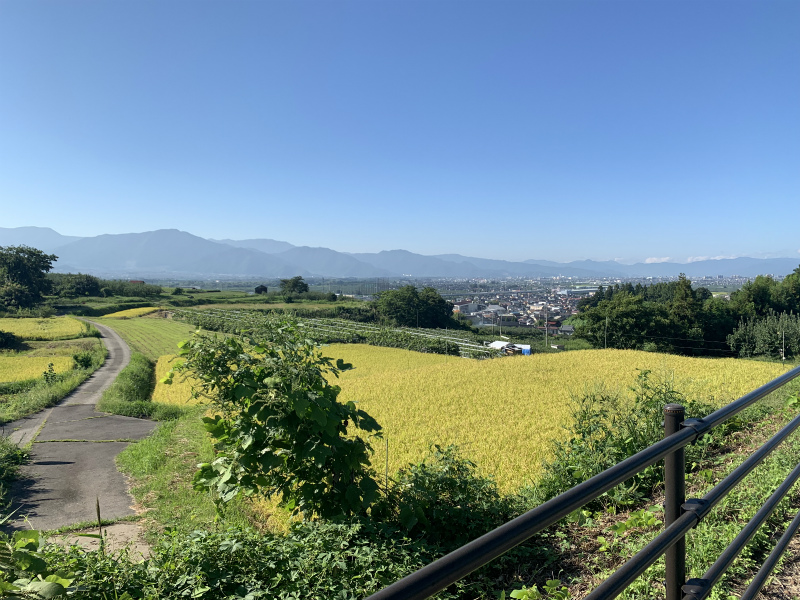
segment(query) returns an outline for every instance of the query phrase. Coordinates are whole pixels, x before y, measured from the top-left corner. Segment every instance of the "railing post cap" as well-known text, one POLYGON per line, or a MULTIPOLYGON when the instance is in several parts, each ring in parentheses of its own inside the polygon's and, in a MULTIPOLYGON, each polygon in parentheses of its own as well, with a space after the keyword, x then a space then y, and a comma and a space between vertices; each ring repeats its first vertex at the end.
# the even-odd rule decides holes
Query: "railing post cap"
POLYGON ((664 412, 670 414, 683 413, 685 412, 685 408, 682 404, 671 403, 664 406, 664 412))

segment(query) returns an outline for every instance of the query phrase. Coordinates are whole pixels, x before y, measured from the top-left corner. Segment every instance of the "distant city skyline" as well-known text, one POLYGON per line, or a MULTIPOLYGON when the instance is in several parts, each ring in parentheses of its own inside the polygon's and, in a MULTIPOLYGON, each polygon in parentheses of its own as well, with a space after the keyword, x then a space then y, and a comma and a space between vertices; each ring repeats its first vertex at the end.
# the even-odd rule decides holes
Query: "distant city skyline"
POLYGON ((361 1, 121 2, 110 3, 7 0, 0 4, 0 81, 0 227, 44 226, 66 235, 86 236, 175 228, 206 238, 266 238, 354 253, 398 249, 429 255, 452 253, 507 260, 618 260, 622 262, 684 262, 727 257, 800 257, 796 223, 800 213, 800 79, 798 74, 800 3, 790 0, 714 2, 542 1, 361 1))

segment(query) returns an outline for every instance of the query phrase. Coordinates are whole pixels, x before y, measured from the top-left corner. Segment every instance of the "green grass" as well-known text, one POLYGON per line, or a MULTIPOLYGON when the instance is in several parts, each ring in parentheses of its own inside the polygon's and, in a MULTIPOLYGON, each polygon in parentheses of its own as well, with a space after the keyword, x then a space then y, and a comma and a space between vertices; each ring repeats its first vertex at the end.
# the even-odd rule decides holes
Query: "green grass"
POLYGON ((98 319, 98 322, 116 331, 129 345, 133 350, 142 354, 152 361, 156 361, 161 355, 174 354, 178 351, 177 344, 181 341, 188 339, 197 328, 186 323, 173 320, 147 317, 141 317, 126 320, 108 319, 98 319))
MULTIPOLYGON (((796 432, 726 496, 699 525, 687 535, 687 578, 700 578, 733 540, 797 463, 797 457, 800 452, 800 435, 796 432)), ((742 592, 800 506, 800 485, 796 484, 712 590, 708 598, 715 600, 726 600, 742 592)), ((710 459, 701 470, 689 475, 687 483, 687 498, 700 498, 744 461, 777 427, 779 419, 767 419, 753 424, 751 431, 746 433, 746 446, 737 448, 735 452, 710 459)), ((586 563, 590 570, 594 570, 594 584, 609 576, 621 561, 637 552, 662 529, 635 528, 618 536, 608 528, 603 531, 585 531, 581 534, 594 539, 603 538, 605 549, 587 557, 586 563), (607 561, 615 565, 610 568, 601 566, 607 561)), ((651 599, 658 596, 659 587, 653 583, 663 581, 665 576, 664 561, 662 557, 631 585, 620 597, 629 600, 651 599)), ((780 565, 773 574, 779 590, 781 581, 786 582, 786 578, 781 576, 780 565)), ((780 419, 781 425, 788 419, 780 419)))
POLYGON ((119 469, 133 479, 131 491, 138 504, 146 511, 146 523, 152 537, 165 528, 173 528, 178 531, 187 532, 197 529, 218 530, 230 526, 248 526, 249 522, 242 502, 236 501, 229 503, 222 518, 217 515, 214 503, 209 493, 196 492, 192 486, 192 478, 198 463, 209 462, 214 458, 211 443, 200 419, 205 408, 191 410, 181 418, 161 424, 150 437, 128 447, 117 458, 119 469))
POLYGON ((154 387, 154 365, 148 358, 141 354, 136 352, 132 354, 130 363, 122 370, 114 382, 104 393, 97 406, 98 411, 139 418, 152 418, 156 420, 167 420, 177 418, 182 412, 181 408, 173 405, 152 402, 151 398, 154 387))
POLYGON ((0 437, 0 508, 6 508, 6 496, 10 482, 17 477, 19 466, 26 461, 28 454, 28 449, 23 449, 13 443, 6 437, 0 437))

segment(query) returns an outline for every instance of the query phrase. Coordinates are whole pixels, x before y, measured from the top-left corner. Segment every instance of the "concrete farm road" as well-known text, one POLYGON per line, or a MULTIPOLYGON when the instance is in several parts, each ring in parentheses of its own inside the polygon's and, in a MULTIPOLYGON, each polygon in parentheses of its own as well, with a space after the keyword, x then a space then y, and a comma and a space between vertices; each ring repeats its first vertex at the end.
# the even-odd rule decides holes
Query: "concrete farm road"
POLYGON ((109 354, 103 366, 58 404, 37 414, 5 425, 4 430, 11 440, 21 445, 31 444, 30 460, 10 490, 14 519, 5 526, 9 529, 23 529, 52 530, 88 521, 96 521, 96 499, 99 498, 102 519, 115 519, 135 514, 125 478, 116 468, 115 457, 133 440, 145 438, 156 426, 156 422, 98 412, 95 408, 103 392, 107 389, 130 360, 130 349, 117 333, 105 326, 91 322, 101 333, 109 354))

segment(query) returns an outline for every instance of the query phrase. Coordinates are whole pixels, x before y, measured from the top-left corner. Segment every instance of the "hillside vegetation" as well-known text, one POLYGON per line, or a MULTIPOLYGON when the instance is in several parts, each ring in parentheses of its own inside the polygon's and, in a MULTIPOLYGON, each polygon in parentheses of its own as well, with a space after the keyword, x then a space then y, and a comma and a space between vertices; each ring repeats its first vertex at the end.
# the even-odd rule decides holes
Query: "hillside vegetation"
MULTIPOLYGON (((548 458, 549 441, 562 437, 571 414, 570 397, 582 395, 602 381, 606 390, 629 397, 639 370, 651 370, 655 376, 674 379, 674 386, 688 397, 721 406, 783 373, 786 369, 777 364, 733 359, 702 359, 637 351, 609 350, 584 350, 551 355, 520 356, 481 361, 415 353, 396 349, 349 345, 331 345, 324 349, 326 354, 353 364, 356 368, 341 375, 342 401, 354 401, 380 423, 388 440, 390 473, 408 463, 422 460, 433 444, 457 444, 484 472, 494 474, 501 488, 508 491, 535 478, 544 459, 548 458)), ((374 464, 383 465, 385 460, 385 444, 377 444, 374 464)))
MULTIPOLYGON (((143 523, 166 544, 155 544, 152 561, 139 567, 126 559, 52 549, 46 559, 52 572, 69 568, 88 597, 188 597, 361 598, 557 493, 635 450, 626 438, 633 431, 647 432, 633 447, 660 438, 661 408, 665 401, 682 401, 699 416, 784 372, 783 365, 756 361, 699 359, 633 351, 584 351, 480 361, 361 345, 329 345, 321 353, 354 365, 327 381, 341 386, 339 402, 357 401, 357 408, 377 418, 389 443, 389 481, 385 488, 385 440, 373 437, 372 475, 382 490, 370 513, 341 522, 320 517, 295 523, 260 491, 231 501, 223 513, 214 516, 214 494, 193 492, 193 486, 218 486, 208 468, 224 456, 223 431, 213 421, 199 422, 207 407, 181 409, 178 419, 162 425, 150 439, 129 447, 118 459, 131 481, 136 500, 148 514, 143 523), (603 406, 615 411, 612 424, 586 399, 599 398, 595 383, 606 381, 603 398, 620 398, 603 406), (193 479, 196 464, 205 463, 204 477, 193 479), (532 488, 521 485, 538 476, 540 484, 532 488), (277 527, 269 513, 277 514, 283 525, 277 527), (401 444, 407 445, 407 456, 398 456, 401 444), (566 451, 576 460, 561 461, 566 451)), ((496 598, 501 592, 561 580, 573 597, 580 597, 653 536, 660 526, 658 469, 615 491, 436 598, 496 598)), ((726 426, 728 438, 715 434, 688 448, 690 494, 696 497, 742 460, 752 447, 792 415, 784 395, 797 391, 797 386, 763 402, 726 426)), ((796 459, 796 440, 744 483, 743 489, 693 532, 689 574, 698 577, 756 509, 783 467, 796 459)), ((152 351, 175 344, 179 333, 168 320, 145 317, 112 322, 152 351)), ((217 367, 235 365, 231 377, 260 362, 260 350, 238 347, 236 339, 219 338, 214 347, 232 351, 217 367)), ((663 564, 657 562, 625 597, 645 600, 662 594, 663 564)), ((719 600, 738 589, 752 561, 750 553, 721 584, 719 600)), ((171 387, 158 382, 155 390, 174 392, 170 402, 183 404, 192 390, 177 374, 171 387)), ((773 529, 790 519, 798 500, 795 494, 770 522, 773 529)), ((142 359, 140 370, 130 373, 149 383, 131 387, 133 393, 153 382, 142 359)), ((169 370, 169 355, 159 359, 157 381, 169 370)), ((758 538, 751 552, 761 552, 768 540, 758 538)), ((261 383, 274 387, 276 380, 268 376, 261 383)), ((231 406, 229 418, 243 414, 231 406)), ((130 404, 145 401, 134 393, 130 404)), ((206 361, 203 351, 194 359, 206 361)))
MULTIPOLYGON (((563 438, 571 415, 571 398, 592 390, 602 381, 606 390, 629 398, 639 370, 650 370, 658 377, 673 379, 675 387, 688 397, 721 406, 783 373, 786 368, 774 363, 728 359, 704 359, 635 351, 611 350, 589 350, 478 361, 390 348, 361 345, 334 344, 323 348, 324 354, 353 364, 355 368, 340 375, 341 401, 354 401, 382 425, 385 440, 374 444, 376 452, 372 463, 385 469, 388 440, 388 473, 425 458, 433 444, 455 444, 486 473, 493 473, 504 492, 516 489, 536 478, 543 460, 549 458, 550 441, 563 438)), ((174 365, 175 355, 164 356, 157 361, 155 401, 182 405, 190 403, 191 382, 177 378, 170 386, 160 382, 174 365)))

